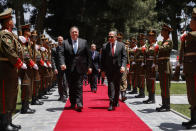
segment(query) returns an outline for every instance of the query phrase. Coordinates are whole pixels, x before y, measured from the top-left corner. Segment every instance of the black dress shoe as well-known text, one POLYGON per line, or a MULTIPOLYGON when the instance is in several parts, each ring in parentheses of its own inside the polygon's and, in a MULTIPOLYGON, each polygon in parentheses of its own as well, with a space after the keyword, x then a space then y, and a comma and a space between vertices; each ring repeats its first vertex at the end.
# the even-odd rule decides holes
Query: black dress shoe
POLYGON ((48 97, 44 95, 42 96, 40 96, 39 99, 48 99, 48 97))
POLYGON ((187 129, 191 129, 192 127, 192 126, 196 125, 196 121, 191 120, 187 122, 182 122, 182 126, 186 128, 187 129))
POLYGON ((31 102, 31 105, 43 105, 43 102, 42 102, 38 100, 35 100, 31 102))
POLYGON ((130 94, 137 94, 137 91, 133 91, 135 90, 132 91, 127 93, 130 94))
POLYGON ((168 106, 162 105, 161 107, 157 108, 156 109, 157 112, 166 112, 170 111, 170 107, 168 106))
POLYGON ((5 127, 3 127, 2 131, 18 131, 20 129, 15 127, 14 127, 10 124, 9 124, 5 127))
POLYGON ((80 103, 78 103, 77 106, 76 111, 81 112, 83 108, 83 105, 80 103))
POLYGON ((21 114, 32 114, 36 112, 36 110, 28 108, 29 109, 23 109, 21 110, 21 114))
POLYGON ((155 100, 151 100, 149 99, 145 101, 142 102, 145 104, 154 104, 155 102, 155 100))
POLYGON ((21 125, 16 125, 12 123, 10 123, 11 126, 15 128, 21 129, 21 125))
POLYGON ((136 94, 135 98, 145 98, 145 95, 141 94, 137 95, 136 94))
POLYGON ((110 105, 108 108, 108 112, 109 111, 115 110, 115 106, 110 105))

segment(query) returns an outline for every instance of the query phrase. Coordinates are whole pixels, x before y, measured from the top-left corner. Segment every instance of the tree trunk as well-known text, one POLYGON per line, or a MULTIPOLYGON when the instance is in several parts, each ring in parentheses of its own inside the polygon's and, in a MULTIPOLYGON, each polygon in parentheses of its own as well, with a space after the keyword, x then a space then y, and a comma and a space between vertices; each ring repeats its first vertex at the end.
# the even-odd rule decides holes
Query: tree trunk
POLYGON ((173 49, 178 50, 178 42, 177 29, 177 24, 176 20, 177 22, 176 18, 176 14, 174 14, 173 16, 172 14, 171 21, 171 26, 173 29, 172 34, 173 48, 173 49))
POLYGON ((14 5, 15 14, 16 20, 16 25, 17 31, 21 30, 21 25, 24 25, 25 24, 24 19, 24 13, 23 4, 20 2, 18 2, 18 3, 14 5))
POLYGON ((47 10, 47 1, 46 0, 42 0, 42 4, 40 5, 43 5, 38 8, 38 12, 36 21, 35 28, 37 30, 38 34, 42 34, 44 30, 45 18, 47 10))

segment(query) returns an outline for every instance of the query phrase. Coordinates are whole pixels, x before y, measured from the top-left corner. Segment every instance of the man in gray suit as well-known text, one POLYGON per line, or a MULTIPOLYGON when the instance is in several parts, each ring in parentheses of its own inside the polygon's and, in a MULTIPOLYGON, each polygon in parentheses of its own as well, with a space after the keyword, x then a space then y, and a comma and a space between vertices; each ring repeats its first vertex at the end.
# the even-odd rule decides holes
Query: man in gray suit
POLYGON ((127 55, 126 53, 124 44, 122 42, 118 42, 117 39, 117 35, 116 31, 110 31, 108 35, 108 42, 103 45, 102 49, 101 60, 101 64, 102 76, 104 76, 106 74, 108 82, 108 94, 110 102, 108 110, 109 111, 115 110, 115 106, 119 106, 118 101, 119 99, 120 83, 122 77, 122 73, 124 73, 127 59, 127 55))
POLYGON ((71 27, 70 32, 70 36, 72 37, 64 41, 63 46, 60 47, 59 52, 59 57, 61 68, 61 70, 67 70, 66 74, 67 76, 68 84, 69 88, 69 92, 71 107, 69 108, 75 109, 75 105, 77 104, 77 106, 76 110, 80 112, 82 111, 83 107, 83 83, 82 85, 84 74, 86 73, 91 74, 92 72, 91 63, 91 58, 90 51, 88 47, 87 41, 84 39, 78 38, 79 36, 79 30, 78 28, 74 26, 75 27, 71 27))

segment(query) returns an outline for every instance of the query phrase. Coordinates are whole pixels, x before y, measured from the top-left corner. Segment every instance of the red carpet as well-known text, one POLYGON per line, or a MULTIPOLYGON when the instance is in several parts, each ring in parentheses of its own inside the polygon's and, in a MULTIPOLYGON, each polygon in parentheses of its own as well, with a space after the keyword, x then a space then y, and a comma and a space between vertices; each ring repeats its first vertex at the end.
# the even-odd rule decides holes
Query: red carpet
POLYGON ((107 86, 98 86, 98 90, 97 93, 94 93, 90 92, 90 88, 91 87, 87 86, 83 88, 84 108, 81 112, 76 112, 78 111, 67 109, 70 105, 69 100, 67 103, 64 110, 61 115, 60 119, 59 119, 54 131, 151 131, 151 130, 132 110, 128 108, 126 104, 120 102, 120 107, 117 107, 115 111, 107 111, 108 106, 109 102, 107 94, 107 86))

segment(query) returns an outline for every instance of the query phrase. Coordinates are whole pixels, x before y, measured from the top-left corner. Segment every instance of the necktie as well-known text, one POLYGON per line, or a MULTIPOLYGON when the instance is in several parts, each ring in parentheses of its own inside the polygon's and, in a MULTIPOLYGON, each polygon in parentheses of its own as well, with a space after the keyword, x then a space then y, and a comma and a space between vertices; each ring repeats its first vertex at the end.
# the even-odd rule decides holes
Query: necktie
POLYGON ((112 56, 114 56, 114 43, 112 43, 112 56))
POLYGON ((93 51, 92 57, 93 61, 95 56, 95 51, 93 51))
POLYGON ((77 51, 77 44, 75 39, 73 44, 74 48, 74 52, 76 55, 77 51))

